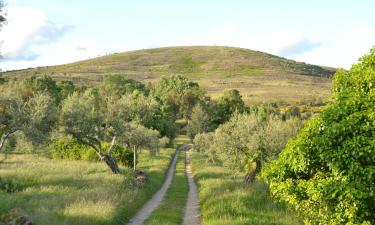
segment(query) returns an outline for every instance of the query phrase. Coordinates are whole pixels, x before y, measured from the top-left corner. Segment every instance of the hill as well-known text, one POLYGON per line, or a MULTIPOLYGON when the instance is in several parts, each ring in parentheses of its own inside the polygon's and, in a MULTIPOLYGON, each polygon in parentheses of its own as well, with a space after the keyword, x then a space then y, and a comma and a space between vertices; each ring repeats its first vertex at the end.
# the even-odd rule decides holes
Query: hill
POLYGON ((325 98, 330 95, 331 77, 335 69, 298 62, 262 52, 239 48, 216 46, 191 46, 187 47, 171 47, 141 50, 113 54, 83 61, 63 65, 42 67, 23 70, 11 71, 3 73, 5 77, 41 75, 46 73, 59 80, 72 80, 79 83, 96 82, 100 81, 102 76, 106 74, 121 74, 129 78, 146 82, 151 82, 164 75, 179 74, 185 75, 207 89, 208 93, 214 98, 221 94, 225 88, 235 88, 240 90, 246 101, 251 102, 284 100, 285 101, 295 101, 306 98, 325 98))

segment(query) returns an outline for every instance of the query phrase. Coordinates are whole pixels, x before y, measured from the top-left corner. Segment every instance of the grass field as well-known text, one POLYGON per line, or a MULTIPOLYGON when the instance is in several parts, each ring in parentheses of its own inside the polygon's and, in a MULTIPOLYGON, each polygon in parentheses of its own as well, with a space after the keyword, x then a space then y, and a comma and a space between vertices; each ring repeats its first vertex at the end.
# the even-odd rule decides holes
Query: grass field
POLYGON ((198 153, 192 153, 190 160, 194 176, 198 186, 201 209, 201 217, 202 225, 294 225, 303 224, 295 216, 282 205, 273 202, 264 184, 258 182, 250 187, 244 187, 242 181, 242 177, 234 177, 223 167, 205 162, 205 157, 198 153))
POLYGON ((59 160, 53 160, 35 155, 9 155, 7 160, 0 163, 0 177, 6 180, 12 180, 17 186, 15 193, 9 193, 0 190, 0 214, 4 214, 15 208, 20 208, 29 215, 34 223, 40 225, 67 224, 78 224, 82 225, 97 224, 124 224, 160 187, 175 149, 162 149, 158 156, 152 157, 145 150, 139 157, 139 168, 144 169, 148 175, 149 179, 145 187, 140 189, 132 188, 129 184, 129 175, 113 175, 103 162, 94 162, 59 160))
POLYGON ((119 74, 146 83, 155 81, 164 75, 181 74, 197 82, 207 90, 208 94, 215 98, 222 94, 224 89, 238 89, 248 103, 271 102, 283 101, 294 102, 304 98, 314 98, 319 97, 325 99, 330 95, 331 81, 330 77, 336 69, 302 63, 265 53, 247 49, 217 46, 191 46, 187 47, 172 47, 141 50, 114 54, 69 64, 6 72, 2 74, 6 77, 49 75, 59 80, 71 80, 77 83, 98 83, 104 74, 119 74))
POLYGON ((179 153, 179 157, 178 162, 176 166, 176 170, 171 184, 162 203, 156 211, 154 211, 150 218, 146 220, 145 225, 178 225, 182 223, 184 212, 184 208, 186 204, 189 189, 186 175, 185 170, 185 162, 184 164, 185 156, 185 151, 179 153))

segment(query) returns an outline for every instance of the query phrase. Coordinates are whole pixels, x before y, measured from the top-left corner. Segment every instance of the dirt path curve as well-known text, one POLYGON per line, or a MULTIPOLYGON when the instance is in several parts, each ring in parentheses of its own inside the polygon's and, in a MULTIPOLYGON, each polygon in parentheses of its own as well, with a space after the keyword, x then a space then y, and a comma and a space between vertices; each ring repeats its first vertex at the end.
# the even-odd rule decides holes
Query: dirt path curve
POLYGON ((181 147, 177 149, 173 160, 169 168, 164 182, 162 186, 153 196, 148 202, 143 205, 143 206, 138 212, 130 221, 127 225, 142 225, 147 218, 151 215, 154 210, 158 208, 164 197, 171 183, 174 173, 179 153, 180 149, 184 147, 181 147))
POLYGON ((187 150, 185 153, 186 172, 188 177, 189 188, 188 197, 187 203, 185 208, 185 212, 182 225, 199 225, 200 223, 199 202, 198 196, 197 187, 193 178, 192 172, 191 170, 188 152, 187 150))

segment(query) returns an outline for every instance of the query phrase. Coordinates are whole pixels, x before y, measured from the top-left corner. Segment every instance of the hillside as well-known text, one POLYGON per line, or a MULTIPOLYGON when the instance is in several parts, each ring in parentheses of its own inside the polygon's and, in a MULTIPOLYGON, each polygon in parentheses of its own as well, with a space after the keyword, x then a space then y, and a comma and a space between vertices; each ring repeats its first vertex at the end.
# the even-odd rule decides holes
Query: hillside
POLYGON ((335 69, 306 64, 261 52, 239 48, 212 46, 196 46, 192 47, 173 47, 150 49, 118 53, 69 64, 14 71, 2 73, 5 77, 26 76, 48 74, 59 80, 69 79, 79 83, 98 82, 104 74, 123 74, 129 78, 146 82, 153 81, 164 75, 179 74, 185 75, 207 89, 208 93, 215 98, 226 88, 238 88, 247 101, 277 101, 281 99, 287 101, 294 101, 306 98, 318 97, 325 98, 330 95, 331 77, 335 69))

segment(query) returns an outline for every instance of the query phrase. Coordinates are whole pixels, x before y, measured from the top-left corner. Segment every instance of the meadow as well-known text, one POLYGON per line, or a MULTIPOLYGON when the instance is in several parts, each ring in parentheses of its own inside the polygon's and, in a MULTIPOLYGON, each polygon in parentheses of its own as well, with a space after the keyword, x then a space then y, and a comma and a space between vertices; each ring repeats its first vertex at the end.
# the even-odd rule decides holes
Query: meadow
MULTIPOLYGON (((175 149, 161 149, 157 156, 151 156, 148 151, 143 151, 139 158, 139 168, 147 172, 149 180, 143 188, 134 187, 129 169, 122 175, 117 175, 110 172, 103 162, 94 162, 63 160, 53 160, 41 156, 29 154, 10 154, 6 160, 0 162, 0 177, 5 180, 11 179, 14 187, 10 193, 0 189, 0 213, 4 218, 13 208, 20 208, 36 224, 103 224, 122 224, 129 220, 137 211, 159 188, 163 182, 165 173, 175 149)), ((0 157, 4 158, 3 153, 0 157)))
POLYGON ((271 197, 267 187, 260 179, 250 186, 245 186, 243 182, 243 176, 239 175, 237 176, 219 164, 212 163, 208 163, 205 156, 196 152, 192 152, 190 159, 194 176, 199 189, 199 193, 201 212, 201 219, 202 225, 268 225, 293 225, 304 224, 297 218, 295 214, 287 209, 285 205, 276 203, 271 197))

